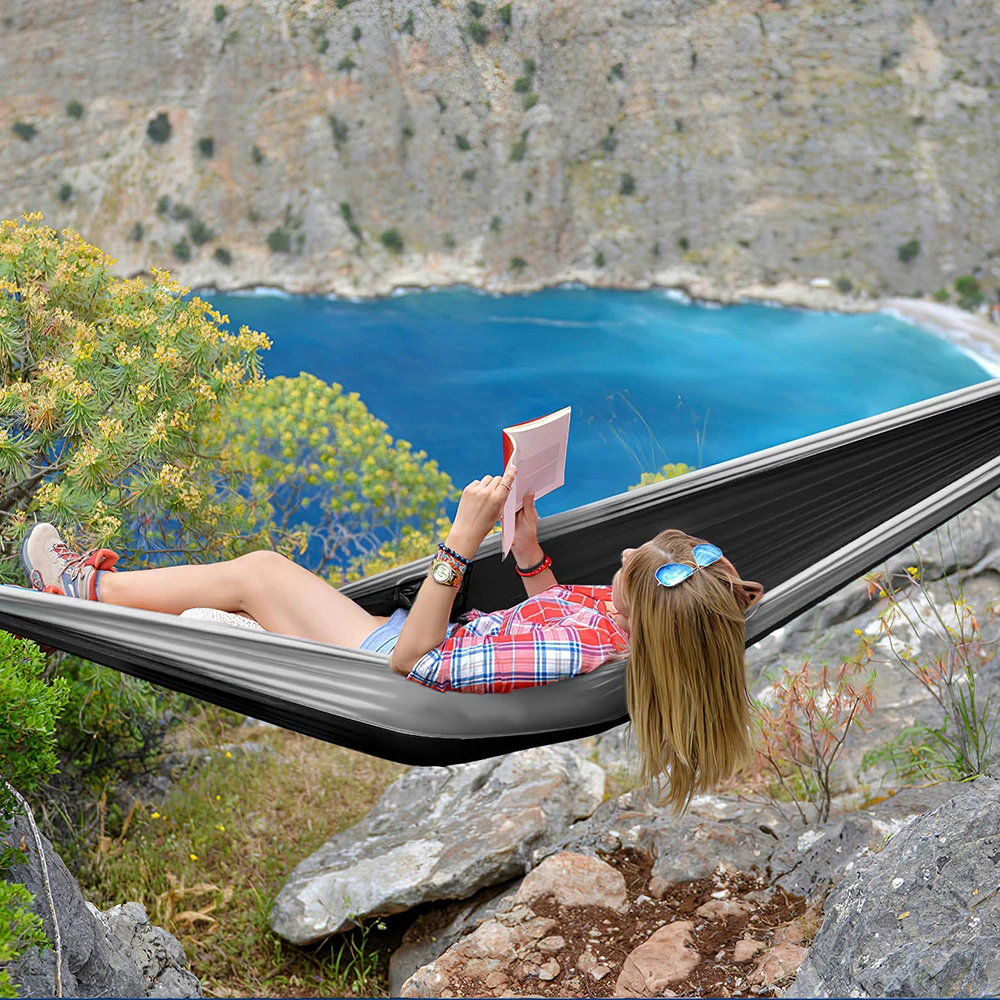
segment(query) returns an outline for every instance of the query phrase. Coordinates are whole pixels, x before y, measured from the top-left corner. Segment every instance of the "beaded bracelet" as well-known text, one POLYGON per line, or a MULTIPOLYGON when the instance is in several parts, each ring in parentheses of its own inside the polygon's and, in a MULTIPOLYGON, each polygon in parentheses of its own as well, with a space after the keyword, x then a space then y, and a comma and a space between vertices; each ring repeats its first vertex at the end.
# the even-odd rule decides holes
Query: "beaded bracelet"
POLYGON ((551 558, 546 554, 539 563, 526 569, 523 569, 515 565, 515 569, 518 575, 523 578, 528 577, 533 577, 540 574, 552 565, 551 558))
POLYGON ((439 543, 438 548, 441 551, 452 557, 466 567, 471 566, 471 561, 445 545, 443 543, 439 543))

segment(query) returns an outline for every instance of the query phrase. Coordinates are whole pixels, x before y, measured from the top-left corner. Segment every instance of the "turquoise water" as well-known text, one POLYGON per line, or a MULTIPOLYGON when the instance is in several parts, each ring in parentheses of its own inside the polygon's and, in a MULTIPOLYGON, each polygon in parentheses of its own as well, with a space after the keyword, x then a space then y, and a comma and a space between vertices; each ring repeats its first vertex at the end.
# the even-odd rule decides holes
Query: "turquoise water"
POLYGON ((541 514, 550 514, 621 492, 667 461, 706 466, 988 379, 990 375, 968 356, 936 336, 883 314, 839 315, 748 305, 714 308, 679 302, 664 293, 558 288, 528 295, 495 297, 463 289, 408 293, 364 302, 301 296, 199 293, 229 317, 232 329, 244 324, 269 334, 274 347, 263 355, 266 376, 295 375, 304 370, 359 394, 371 411, 388 424, 389 432, 428 452, 461 488, 473 478, 502 471, 501 428, 572 404, 573 412, 565 487, 538 502, 541 514))

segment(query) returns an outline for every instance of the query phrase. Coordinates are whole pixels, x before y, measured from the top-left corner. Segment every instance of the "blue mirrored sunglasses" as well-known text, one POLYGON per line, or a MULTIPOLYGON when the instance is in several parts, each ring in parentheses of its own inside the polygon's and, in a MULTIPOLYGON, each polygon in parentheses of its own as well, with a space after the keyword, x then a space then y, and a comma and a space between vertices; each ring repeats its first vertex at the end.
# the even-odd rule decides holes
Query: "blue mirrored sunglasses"
POLYGON ((696 566, 680 563, 668 563, 661 566, 655 571, 655 576, 658 583, 666 587, 673 587, 687 579, 699 568, 713 564, 723 557, 723 551, 713 544, 701 543, 694 546, 693 551, 696 566))

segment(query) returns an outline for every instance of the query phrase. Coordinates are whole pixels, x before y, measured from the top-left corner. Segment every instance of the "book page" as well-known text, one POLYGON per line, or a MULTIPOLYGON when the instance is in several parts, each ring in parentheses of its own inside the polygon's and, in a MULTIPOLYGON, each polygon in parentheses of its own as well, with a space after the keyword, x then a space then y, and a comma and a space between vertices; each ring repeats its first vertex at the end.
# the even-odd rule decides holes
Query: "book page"
POLYGON ((517 466, 517 475, 503 510, 503 556, 507 556, 513 542, 517 510, 521 509, 525 494, 534 493, 536 499, 562 486, 564 482, 571 407, 566 408, 525 424, 504 428, 503 433, 513 446, 509 461, 517 466))

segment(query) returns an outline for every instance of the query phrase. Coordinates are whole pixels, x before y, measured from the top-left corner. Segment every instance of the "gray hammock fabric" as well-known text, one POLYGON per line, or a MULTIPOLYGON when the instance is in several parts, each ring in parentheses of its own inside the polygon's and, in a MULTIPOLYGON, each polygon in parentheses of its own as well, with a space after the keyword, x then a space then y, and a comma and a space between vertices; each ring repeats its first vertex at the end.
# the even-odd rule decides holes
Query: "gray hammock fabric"
MULTIPOLYGON (((748 624, 747 645, 752 644, 1000 486, 1000 382, 999 378, 543 519, 538 534, 561 583, 609 584, 623 548, 641 544, 666 527, 675 527, 718 544, 746 578, 762 581, 768 593, 748 624)), ((162 685, 281 726, 383 758, 414 765, 454 764, 593 734, 627 721, 624 663, 611 664, 574 679, 505 694, 440 693, 391 673, 385 656, 293 637, 1 586, 0 627, 162 685)), ((511 607, 525 596, 510 559, 501 563, 499 535, 485 540, 468 574, 462 606, 487 610, 511 607)), ((429 568, 429 557, 344 587, 343 592, 375 614, 389 613, 429 568)))

